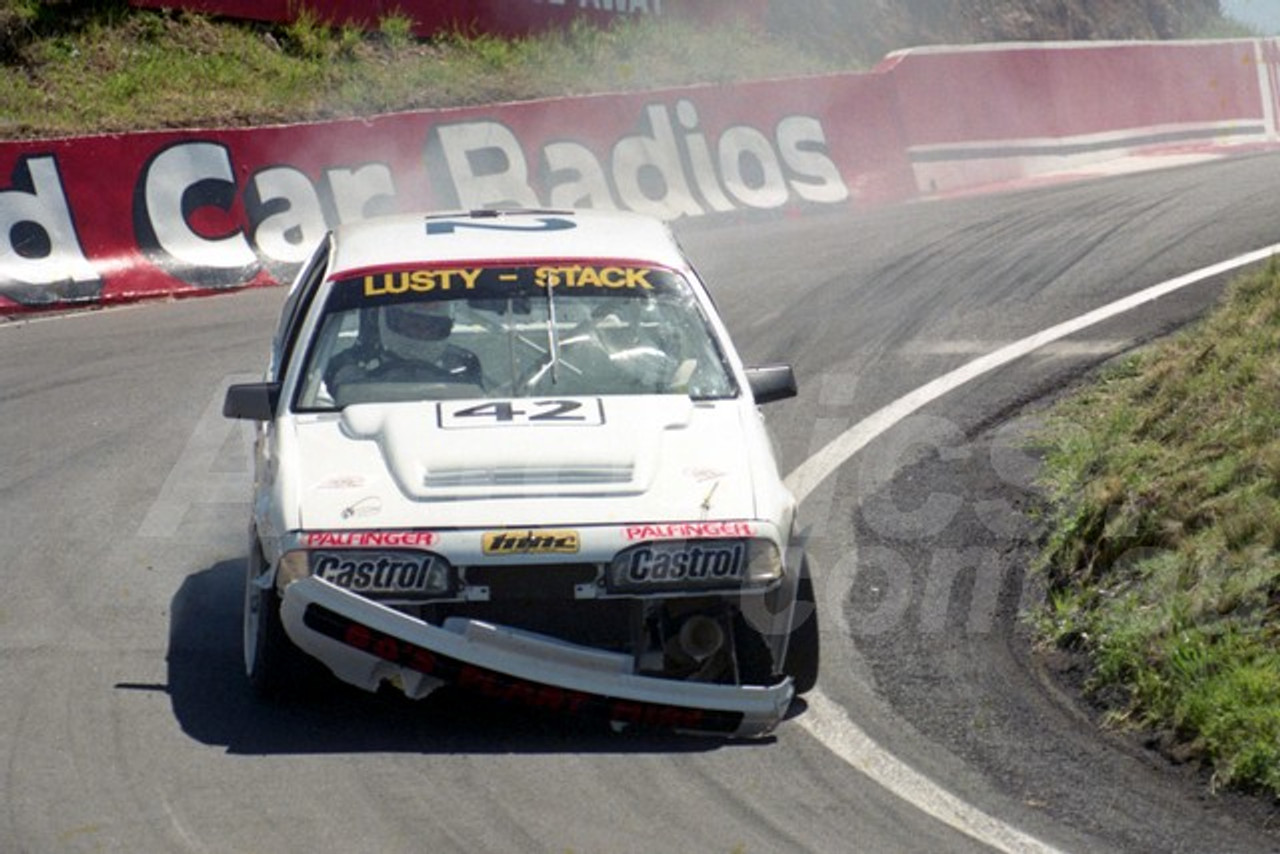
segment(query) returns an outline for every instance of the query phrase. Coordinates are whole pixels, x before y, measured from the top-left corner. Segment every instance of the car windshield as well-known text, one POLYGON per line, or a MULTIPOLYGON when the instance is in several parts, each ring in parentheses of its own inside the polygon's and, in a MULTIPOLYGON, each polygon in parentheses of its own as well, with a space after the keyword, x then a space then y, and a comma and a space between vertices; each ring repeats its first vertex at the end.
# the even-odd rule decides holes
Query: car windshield
POLYGON ((398 269, 376 272, 334 282, 308 356, 295 406, 299 410, 336 410, 353 403, 482 398, 678 394, 701 400, 736 397, 739 389, 688 283, 675 271, 629 265, 562 264, 533 266, 398 269))

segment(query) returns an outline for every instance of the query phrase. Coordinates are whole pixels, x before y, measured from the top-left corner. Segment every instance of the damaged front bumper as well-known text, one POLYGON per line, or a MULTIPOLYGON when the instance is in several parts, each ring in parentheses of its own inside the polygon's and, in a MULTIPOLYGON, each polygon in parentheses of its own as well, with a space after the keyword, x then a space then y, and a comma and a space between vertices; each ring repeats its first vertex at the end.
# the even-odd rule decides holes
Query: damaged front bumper
POLYGON ((373 692, 386 680, 400 687, 409 698, 422 698, 444 684, 454 684, 490 698, 581 718, 603 719, 613 724, 749 737, 767 734, 784 717, 794 693, 790 678, 771 686, 738 686, 663 679, 634 674, 631 656, 571 644, 552 638, 463 618, 450 619, 440 628, 343 590, 314 577, 291 583, 284 591, 282 617, 287 634, 299 648, 324 663, 341 680, 373 692))

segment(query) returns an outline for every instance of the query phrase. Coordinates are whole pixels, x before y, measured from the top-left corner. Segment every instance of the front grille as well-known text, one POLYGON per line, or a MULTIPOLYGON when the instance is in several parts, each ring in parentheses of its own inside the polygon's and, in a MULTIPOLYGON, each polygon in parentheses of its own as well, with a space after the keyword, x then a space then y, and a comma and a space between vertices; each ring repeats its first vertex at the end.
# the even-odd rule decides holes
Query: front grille
POLYGON ((488 565, 467 567, 464 571, 466 584, 470 586, 485 586, 489 588, 490 601, 513 600, 571 600, 575 598, 575 588, 579 585, 593 583, 599 578, 600 568, 595 564, 576 563, 572 564, 512 565, 488 565))
POLYGON ((508 600, 500 601, 465 603, 445 603, 427 606, 427 619, 440 626, 448 617, 463 617, 558 638, 571 643, 616 651, 630 651, 632 647, 632 628, 636 615, 637 603, 623 600, 539 601, 508 600))

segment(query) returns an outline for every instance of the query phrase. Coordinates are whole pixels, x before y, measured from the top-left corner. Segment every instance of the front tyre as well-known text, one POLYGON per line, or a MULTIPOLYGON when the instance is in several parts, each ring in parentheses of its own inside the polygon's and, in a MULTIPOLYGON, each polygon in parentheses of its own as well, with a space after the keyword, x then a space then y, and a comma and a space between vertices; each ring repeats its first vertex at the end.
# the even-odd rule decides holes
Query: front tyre
POLYGON ((315 670, 315 664, 299 650, 287 636, 281 619, 280 600, 259 545, 255 543, 247 563, 245 579, 243 613, 243 650, 246 675, 255 694, 264 699, 279 700, 306 688, 315 670))
POLYGON ((801 564, 801 574, 799 579, 793 620, 784 661, 783 672, 792 678, 797 696, 807 693, 815 687, 818 678, 820 659, 820 639, 818 613, 812 577, 806 559, 801 564))

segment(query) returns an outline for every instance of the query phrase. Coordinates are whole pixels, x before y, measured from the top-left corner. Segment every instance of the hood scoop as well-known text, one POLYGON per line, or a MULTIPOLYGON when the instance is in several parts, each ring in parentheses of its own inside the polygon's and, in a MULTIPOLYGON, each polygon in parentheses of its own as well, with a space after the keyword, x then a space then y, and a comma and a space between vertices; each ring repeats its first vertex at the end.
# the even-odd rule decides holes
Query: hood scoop
POLYGON ((634 479, 635 467, 634 462, 584 462, 580 459, 564 465, 522 463, 463 467, 444 465, 431 467, 424 476, 424 485, 429 489, 457 489, 471 487, 528 486, 554 485, 558 486, 628 484, 634 479))
POLYGON ((587 424, 526 423, 499 426, 483 422, 473 426, 458 426, 442 417, 435 404, 351 405, 343 411, 342 429, 349 437, 377 442, 388 468, 402 490, 412 498, 441 500, 473 498, 620 495, 643 493, 650 487, 670 433, 689 427, 694 404, 684 395, 640 398, 606 398, 599 402, 601 421, 587 424))

